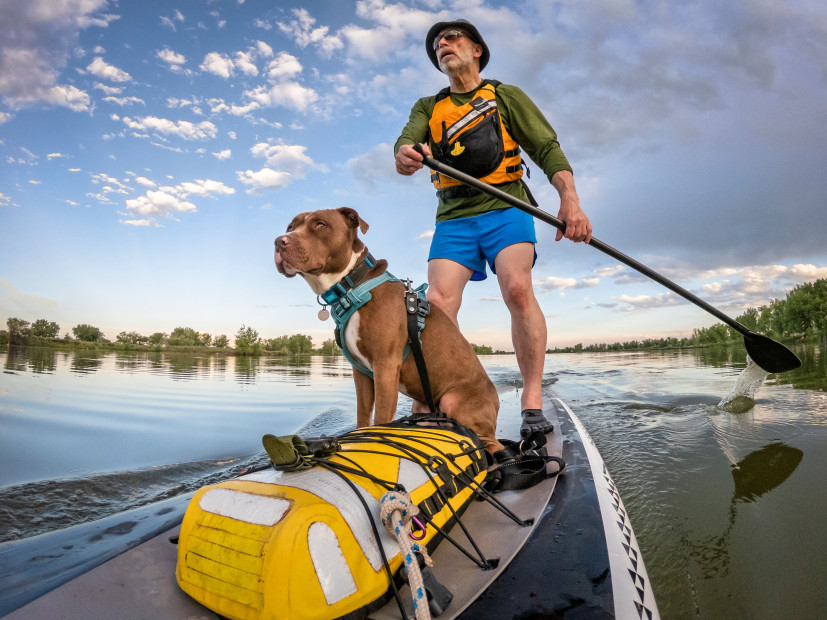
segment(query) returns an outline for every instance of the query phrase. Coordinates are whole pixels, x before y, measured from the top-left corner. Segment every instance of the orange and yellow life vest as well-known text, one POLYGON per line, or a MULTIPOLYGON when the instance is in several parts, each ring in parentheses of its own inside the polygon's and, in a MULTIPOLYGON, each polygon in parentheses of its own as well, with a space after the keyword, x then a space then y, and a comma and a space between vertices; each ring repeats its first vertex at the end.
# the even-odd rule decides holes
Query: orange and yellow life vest
MULTIPOLYGON (((490 184, 496 185, 519 180, 523 173, 519 146, 506 130, 497 106, 496 93, 497 81, 485 80, 471 101, 459 106, 452 102, 449 89, 443 89, 436 97, 436 103, 429 122, 429 143, 433 157, 439 161, 490 184)), ((461 182, 433 171, 431 180, 438 191, 458 186, 461 182)))

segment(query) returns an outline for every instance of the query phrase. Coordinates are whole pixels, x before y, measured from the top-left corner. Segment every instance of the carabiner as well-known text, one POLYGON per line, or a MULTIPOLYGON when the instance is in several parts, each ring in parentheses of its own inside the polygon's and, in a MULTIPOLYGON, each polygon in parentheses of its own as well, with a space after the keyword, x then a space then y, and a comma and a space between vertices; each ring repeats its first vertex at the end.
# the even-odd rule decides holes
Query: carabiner
POLYGON ((419 541, 423 539, 426 535, 426 527, 416 516, 412 516, 412 523, 411 532, 409 535, 412 540, 419 541), (417 536, 413 534, 413 525, 414 523, 421 532, 421 535, 417 536))

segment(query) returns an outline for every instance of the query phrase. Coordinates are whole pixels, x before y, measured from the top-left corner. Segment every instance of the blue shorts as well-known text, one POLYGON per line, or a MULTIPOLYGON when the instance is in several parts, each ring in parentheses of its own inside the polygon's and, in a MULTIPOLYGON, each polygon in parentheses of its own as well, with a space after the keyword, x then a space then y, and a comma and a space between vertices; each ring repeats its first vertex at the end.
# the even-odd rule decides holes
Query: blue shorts
MULTIPOLYGON (((497 254, 504 248, 517 243, 524 242, 536 243, 534 221, 532 216, 516 208, 506 208, 487 212, 476 216, 448 220, 437 223, 432 241, 428 260, 435 259, 450 259, 474 271, 470 280, 479 281, 487 278, 485 266, 486 261, 493 272, 496 273, 494 265, 497 254)), ((536 261, 536 251, 533 260, 536 261)))

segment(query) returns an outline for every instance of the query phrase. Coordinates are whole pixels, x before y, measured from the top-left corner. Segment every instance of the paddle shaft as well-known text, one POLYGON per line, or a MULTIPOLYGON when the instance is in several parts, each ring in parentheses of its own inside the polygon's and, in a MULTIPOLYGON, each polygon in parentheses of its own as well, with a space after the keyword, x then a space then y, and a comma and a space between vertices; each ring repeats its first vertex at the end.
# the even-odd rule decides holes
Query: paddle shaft
MULTIPOLYGON (((734 329, 746 336, 752 336, 754 333, 741 324, 674 282, 634 259, 596 238, 592 237, 588 244, 647 276, 713 315, 734 329)), ((547 223, 565 232, 567 223, 544 211, 474 177, 457 170, 423 154, 417 144, 415 148, 423 157, 423 163, 428 167, 468 185, 478 189, 547 223)))

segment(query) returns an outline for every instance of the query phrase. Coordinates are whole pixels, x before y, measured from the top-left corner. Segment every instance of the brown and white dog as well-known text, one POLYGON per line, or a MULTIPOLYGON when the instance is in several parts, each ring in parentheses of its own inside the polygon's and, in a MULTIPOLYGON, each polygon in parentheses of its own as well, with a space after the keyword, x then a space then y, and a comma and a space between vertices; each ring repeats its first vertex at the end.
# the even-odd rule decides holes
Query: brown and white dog
MULTIPOLYGON (((403 361, 403 352, 408 340, 404 291, 404 285, 397 281, 388 281, 371 290, 372 299, 352 316, 341 336, 352 355, 375 375, 373 379, 354 368, 353 374, 357 399, 357 427, 370 425, 372 409, 376 425, 392 421, 396 412, 399 391, 422 403, 427 401, 412 354, 403 361)), ((497 391, 470 345, 452 321, 432 303, 421 336, 423 354, 426 361, 434 400, 440 410, 476 432, 490 453, 504 449, 495 436, 499 402, 497 391)), ((357 235, 360 230, 364 234, 369 228, 354 209, 343 208, 301 213, 292 219, 286 233, 275 239, 275 261, 278 271, 288 277, 302 275, 316 295, 321 295, 347 275, 369 252, 357 235)), ((387 270, 387 261, 381 259, 354 284, 377 277, 387 270)))

